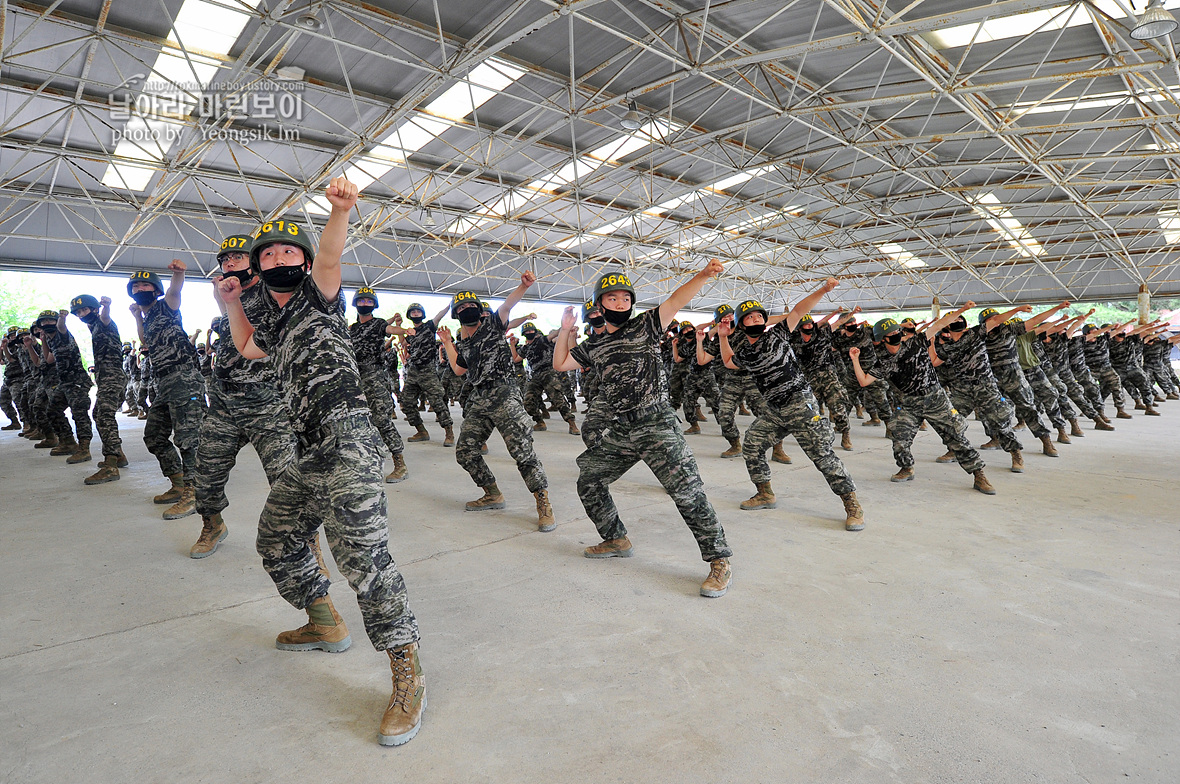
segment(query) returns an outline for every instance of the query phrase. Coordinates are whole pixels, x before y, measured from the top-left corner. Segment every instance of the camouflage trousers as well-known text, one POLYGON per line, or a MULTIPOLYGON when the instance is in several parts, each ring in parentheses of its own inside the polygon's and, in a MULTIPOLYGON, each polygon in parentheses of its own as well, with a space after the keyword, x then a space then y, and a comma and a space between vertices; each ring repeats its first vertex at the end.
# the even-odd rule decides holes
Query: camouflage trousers
POLYGON ((730 371, 725 377, 721 390, 717 413, 718 422, 721 426, 723 437, 729 440, 741 437, 735 419, 739 404, 745 398, 756 417, 767 411, 766 405, 752 377, 747 374, 740 374, 730 371))
POLYGON ((137 384, 135 405, 139 410, 144 412, 148 411, 150 407, 149 398, 151 390, 151 384, 147 381, 141 379, 137 384))
POLYGON ((58 384, 48 399, 48 415, 52 427, 59 437, 71 435, 68 423, 64 415, 65 410, 69 408, 74 424, 74 434, 79 441, 90 441, 93 437, 93 429, 89 411, 91 406, 90 391, 92 384, 87 375, 85 382, 75 381, 63 381, 58 384))
POLYGON ((1084 417, 1092 420, 1098 416, 1093 404, 1082 385, 1078 381, 1072 370, 1068 369, 1058 369, 1056 376, 1060 384, 1058 388, 1059 393, 1069 398, 1084 417))
POLYGON ((613 420, 613 412, 609 403, 602 396, 595 396, 590 400, 586 416, 581 426, 581 437, 586 448, 589 449, 597 445, 601 439, 603 434, 610 426, 613 420))
POLYGON ((848 432, 850 428, 848 414, 853 405, 847 395, 846 390, 835 370, 830 368, 824 368, 810 376, 808 380, 816 397, 827 407, 828 413, 836 432, 843 433, 848 432))
POLYGON ((481 448, 495 429, 499 430, 509 453, 516 463, 521 476, 530 492, 535 493, 548 488, 547 478, 542 464, 534 449, 532 425, 521 399, 519 389, 512 378, 507 378, 500 383, 487 387, 473 387, 464 410, 464 417, 455 448, 456 461, 471 477, 477 486, 485 488, 497 482, 481 453, 481 448))
POLYGON ((14 386, 18 389, 23 386, 23 380, 17 384, 10 383, 9 379, 5 378, 2 384, 0 384, 0 408, 12 423, 19 423, 23 418, 18 413, 15 403, 16 396, 13 392, 14 386))
POLYGON ((166 476, 183 473, 186 486, 195 483, 196 456, 202 420, 206 409, 203 378, 196 369, 182 369, 158 379, 159 394, 151 402, 144 428, 144 442, 149 452, 155 456, 162 472, 166 476))
POLYGON ((404 449, 404 444, 393 420, 394 408, 391 383, 388 372, 383 368, 360 367, 360 377, 364 394, 369 406, 371 422, 379 433, 391 455, 401 454, 404 449))
POLYGON ((27 375, 11 381, 14 402, 22 423, 27 428, 32 428, 34 424, 30 401, 30 395, 32 386, 27 375))
POLYGON ((715 419, 719 420, 719 406, 721 393, 715 376, 711 369, 698 368, 697 370, 689 370, 683 383, 682 400, 683 408, 687 423, 691 425, 697 420, 694 419, 699 397, 703 398, 713 414, 715 419))
POLYGON ((674 410, 680 408, 682 401, 684 390, 685 381, 688 374, 688 366, 687 362, 682 362, 678 363, 674 363, 669 378, 669 384, 668 388, 670 404, 674 410))
POLYGON ((1101 389, 1087 365, 1083 364, 1079 366, 1071 364, 1071 371, 1074 378, 1082 388, 1086 399, 1097 413, 1102 414, 1103 406, 1101 389))
MULTIPOLYGON (((841 376, 849 402, 854 405, 859 401, 863 404, 868 413, 887 423, 891 420, 894 408, 889 398, 890 391, 888 383, 879 378, 867 387, 861 387, 850 367, 847 374, 841 376)), ((864 372, 871 374, 871 369, 864 372)))
POLYGON ((453 370, 448 364, 442 371, 440 381, 447 401, 457 400, 462 384, 462 378, 456 375, 453 370))
POLYGON ((998 367, 993 365, 993 371, 999 388, 1015 408, 1017 417, 1025 423, 1033 434, 1039 439, 1050 432, 1043 422, 1036 407, 1033 390, 1024 374, 1018 366, 1002 366, 998 367))
POLYGON ((102 442, 102 454, 106 457, 117 457, 122 446, 116 414, 122 403, 126 392, 127 378, 120 369, 118 372, 103 372, 98 374, 96 395, 92 413, 96 430, 102 442))
POLYGON ((1171 394, 1177 391, 1176 381, 1166 360, 1160 360, 1152 363, 1145 369, 1151 382, 1157 385, 1167 394, 1171 394))
POLYGON ((1142 368, 1137 365, 1129 363, 1121 368, 1116 368, 1116 372, 1121 380, 1123 388, 1137 403, 1151 403, 1153 398, 1151 390, 1151 384, 1142 368))
POLYGON ((383 453, 378 444, 378 435, 366 414, 357 414, 326 424, 312 434, 297 435, 296 458, 274 479, 258 525, 257 550, 281 597, 300 610, 329 592, 329 580, 321 571, 309 544, 320 523, 316 516, 305 514, 307 508, 323 503, 325 539, 339 569, 356 593, 368 637, 377 650, 385 650, 419 640, 417 622, 409 607, 405 583, 388 550, 387 502, 383 479, 383 453))
POLYGON ((1057 390, 1050 380, 1042 367, 1038 366, 1022 370, 1033 392, 1034 398, 1039 408, 1044 410, 1054 428, 1060 429, 1066 427, 1066 418, 1062 412, 1057 390))
POLYGON ((923 419, 935 430, 965 472, 972 473, 985 467, 985 463, 967 438, 967 423, 963 416, 953 407, 947 394, 940 386, 923 395, 899 395, 899 404, 890 428, 895 462, 901 468, 912 467, 915 463, 911 450, 914 438, 923 419))
POLYGON ((1071 402, 1067 386, 1054 366, 1050 364, 1043 364, 1042 368, 1057 397, 1060 414, 1067 422, 1076 419, 1078 415, 1071 402))
POLYGON ((800 447, 824 477, 833 493, 841 496, 855 491, 855 486, 844 465, 833 451, 834 432, 830 420, 820 414, 818 403, 809 389, 794 394, 787 404, 782 406, 767 406, 767 410, 757 418, 746 432, 743 441, 743 455, 750 478, 755 484, 771 481, 771 473, 765 453, 788 434, 794 436, 800 447))
POLYGON ((1108 395, 1112 396, 1114 404, 1118 409, 1124 408, 1126 402, 1121 379, 1112 366, 1108 365, 1101 368, 1092 368, 1091 371, 1100 391, 1100 400, 1103 404, 1108 395))
POLYGON ((435 412, 439 425, 445 428, 453 426, 453 421, 449 408, 445 391, 437 373, 432 369, 423 370, 407 365, 405 382, 402 389, 401 406, 409 426, 416 429, 423 426, 421 414, 418 410, 418 397, 424 394, 431 408, 435 412))
POLYGON ((953 408, 965 417, 974 411, 982 422, 988 435, 998 441, 1002 449, 1009 453, 1022 450, 1023 446, 1014 433, 1012 420, 1014 409, 1010 402, 1003 398, 995 382, 991 379, 969 383, 956 383, 951 385, 950 398, 953 408))
POLYGON ((707 498, 695 459, 681 431, 673 409, 663 407, 629 422, 614 420, 597 445, 584 451, 576 460, 580 471, 576 487, 585 511, 603 540, 622 538, 628 534, 608 487, 642 459, 668 493, 697 542, 703 560, 707 562, 732 555, 715 512, 707 498))
POLYGON ((209 400, 209 406, 200 426, 196 463, 195 495, 197 512, 203 516, 213 515, 227 508, 229 503, 224 490, 239 453, 247 444, 251 444, 257 453, 268 481, 272 485, 285 468, 295 462, 296 442, 288 411, 279 396, 278 390, 263 383, 239 384, 214 379, 209 400))
POLYGON ((138 379, 129 376, 126 387, 124 404, 127 410, 133 410, 137 407, 138 401, 138 379))
POLYGON ((541 422, 544 417, 544 406, 543 395, 547 395, 550 401, 558 406, 562 418, 568 420, 574 415, 564 391, 560 375, 551 369, 543 369, 533 372, 525 388, 523 402, 524 407, 528 414, 537 422, 541 422))
MULTIPOLYGON (((51 424, 48 414, 49 400, 54 387, 41 375, 31 385, 31 389, 28 394, 30 415, 34 424, 40 432, 46 435, 53 434, 61 435, 51 424)), ((62 417, 62 424, 67 428, 64 417, 62 417)))

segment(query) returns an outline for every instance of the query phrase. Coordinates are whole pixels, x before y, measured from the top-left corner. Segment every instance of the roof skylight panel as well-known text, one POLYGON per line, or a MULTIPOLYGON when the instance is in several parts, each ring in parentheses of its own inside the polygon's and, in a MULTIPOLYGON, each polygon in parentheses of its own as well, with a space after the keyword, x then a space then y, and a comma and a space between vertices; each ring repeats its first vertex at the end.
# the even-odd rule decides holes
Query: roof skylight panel
POLYGON ((879 250, 902 266, 908 268, 916 268, 926 266, 925 262, 900 245, 895 243, 884 243, 876 246, 879 250))
POLYGON ((977 213, 1014 248, 1022 255, 1030 258, 1043 255, 1045 250, 1032 235, 1007 208, 1002 206, 993 192, 982 195, 973 201, 977 213))

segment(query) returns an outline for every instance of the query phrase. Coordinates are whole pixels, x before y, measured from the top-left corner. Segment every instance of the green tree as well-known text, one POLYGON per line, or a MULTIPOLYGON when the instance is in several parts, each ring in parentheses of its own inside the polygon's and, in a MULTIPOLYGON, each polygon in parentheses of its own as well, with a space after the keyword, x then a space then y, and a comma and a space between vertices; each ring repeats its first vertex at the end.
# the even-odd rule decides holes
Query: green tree
POLYGON ((9 325, 16 325, 27 329, 39 312, 47 307, 43 304, 53 301, 53 296, 39 289, 34 275, 14 272, 0 272, 0 322, 6 330, 9 325))

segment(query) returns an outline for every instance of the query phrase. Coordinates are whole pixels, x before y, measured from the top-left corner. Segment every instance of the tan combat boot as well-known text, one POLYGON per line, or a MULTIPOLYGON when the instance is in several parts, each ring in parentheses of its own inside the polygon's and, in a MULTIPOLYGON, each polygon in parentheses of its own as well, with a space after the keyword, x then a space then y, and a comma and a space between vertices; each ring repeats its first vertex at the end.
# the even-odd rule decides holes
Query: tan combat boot
POLYGON ((1124 408, 1120 407, 1116 407, 1116 419, 1131 419, 1134 417, 1132 415, 1126 412, 1124 408))
POLYGON ((581 432, 576 423, 575 418, 571 416, 570 418, 566 420, 569 427, 569 435, 576 435, 580 436, 581 432))
POLYGON ((980 445, 979 450, 996 450, 1000 449, 1000 444, 997 439, 993 437, 988 441, 980 445))
POLYGON ((98 471, 94 474, 84 479, 84 484, 89 485, 96 485, 120 480, 120 476, 116 463, 116 458, 112 457, 107 457, 98 464, 98 471))
POLYGON ((1056 428, 1057 432, 1057 442, 1064 444, 1070 444, 1071 442, 1069 435, 1065 431, 1064 427, 1056 428))
POLYGON ((228 532, 220 513, 216 513, 209 516, 202 516, 203 527, 198 539, 190 550, 190 559, 201 559, 212 555, 218 548, 220 544, 227 536, 228 532))
POLYGON ((129 462, 121 447, 118 452, 118 456, 116 462, 116 467, 120 468, 124 468, 128 466, 129 462))
POLYGON ((863 530, 865 526, 864 519, 863 510, 857 499, 855 491, 840 496, 843 502, 846 515, 845 530, 852 532, 863 530))
POLYGON ((757 491, 755 495, 740 504, 742 510, 750 510, 771 509, 777 507, 777 502, 771 486, 770 482, 759 482, 755 483, 757 491))
POLYGON ((22 429, 22 425, 19 421, 13 420, 7 425, 0 428, 0 430, 7 431, 18 431, 22 429))
POLYGON ((1070 435, 1073 437, 1084 437, 1085 435, 1076 417, 1069 420, 1071 428, 1070 435))
POLYGON ((956 462, 957 459, 953 451, 949 450, 946 453, 936 459, 935 462, 941 464, 947 464, 956 462))
POLYGON ((857 404, 855 407, 855 414, 857 418, 863 420, 865 414, 865 410, 863 405, 857 404))
POLYGON ((67 464, 78 464, 84 462, 92 461, 92 456, 90 452, 90 439, 84 439, 79 441, 77 446, 73 453, 66 460, 67 464))
POLYGON ((392 674, 392 695, 381 721, 378 738, 379 743, 384 746, 397 746, 409 742, 419 731, 423 713, 427 704, 424 678, 418 655, 418 644, 416 642, 388 650, 392 674))
POLYGON ((144 409, 139 411, 137 415, 137 420, 146 420, 148 417, 148 413, 146 409, 144 409))
POLYGON ((171 481, 172 485, 170 489, 164 493, 153 497, 153 503, 158 504, 175 504, 181 497, 181 492, 184 487, 183 473, 176 473, 166 477, 171 481))
POLYGON ((325 595, 312 601, 306 610, 310 621, 300 628, 280 633, 276 639, 276 649, 288 651, 300 651, 321 650, 332 653, 342 652, 351 646, 351 639, 344 621, 335 609, 329 596, 325 595))
POLYGON ((696 434, 702 433, 698 423, 694 421, 687 429, 683 431, 685 435, 696 434))
POLYGON ((195 504, 195 488, 187 483, 181 490, 180 496, 174 505, 170 506, 162 515, 162 519, 169 520, 181 519, 196 513, 195 504))
POLYGON ((1017 450, 1011 451, 1011 472, 1016 473, 1024 473, 1024 463, 1021 451, 1017 450))
POLYGON ((1160 412, 1149 402, 1145 408, 1145 416, 1161 416, 1160 412))
POLYGON ((841 444, 841 448, 846 451, 853 451, 853 447, 849 429, 842 432, 841 444))
POLYGON ((862 426, 879 426, 882 424, 882 420, 875 414, 871 414, 869 420, 862 422, 862 426))
POLYGON ((740 415, 747 416, 752 415, 744 402, 739 404, 738 414, 740 415))
POLYGON ((925 433, 928 429, 927 422, 923 419, 920 424, 918 430, 925 433))
POLYGON ((500 509, 505 508, 505 500, 495 483, 484 487, 484 495, 474 501, 467 502, 465 506, 465 511, 478 511, 500 509))
POLYGON ((419 424, 415 434, 406 439, 409 443, 430 441, 430 436, 424 425, 425 424, 419 424))
POLYGON ((541 532, 550 532, 556 529, 556 523, 546 489, 534 493, 536 501, 536 505, 538 517, 538 530, 541 532))
POLYGON ((773 449, 771 459, 773 462, 790 465, 792 460, 784 450, 782 441, 776 443, 773 449))
POLYGON ((695 412, 696 421, 701 422, 708 421, 700 405, 697 405, 695 412))
POLYGON ((606 540, 597 545, 585 548, 583 557, 594 559, 601 559, 613 557, 631 557, 633 553, 632 545, 626 536, 621 538, 606 540))
POLYGON ((536 432, 547 431, 547 425, 543 420, 539 419, 535 423, 532 429, 536 432))
POLYGON ((51 449, 57 447, 59 443, 58 436, 54 433, 50 432, 34 445, 34 448, 41 449, 51 449))
POLYGON ((1094 430, 1107 431, 1114 431, 1114 427, 1100 416, 1094 418, 1095 426, 1094 430))
POLYGON ((1139 411, 1145 410, 1145 406, 1141 400, 1136 400, 1133 409, 1139 411))
POLYGON ((321 549, 319 529, 318 528, 307 541, 308 546, 316 561, 319 572, 327 579, 332 579, 321 549))
POLYGON ((731 581, 732 575, 728 558, 717 558, 710 563, 710 573, 708 577, 702 584, 700 590, 700 595, 709 598, 717 598, 722 596, 726 593, 731 581))
POLYGON ((392 455, 394 467, 392 472, 385 477, 385 483, 398 483, 405 480, 408 476, 408 472, 404 458, 404 453, 399 453, 392 455))
POLYGON ((974 471, 974 489, 983 494, 990 495, 996 495, 995 489, 986 477, 982 469, 974 471))
POLYGON ((454 447, 454 439, 453 426, 448 426, 444 428, 444 438, 443 447, 454 447))
POLYGON ((1046 433, 1045 435, 1040 438, 1043 445, 1043 454, 1050 457, 1059 457, 1058 453, 1053 444, 1050 435, 1046 433))
POLYGON ((912 467, 901 467, 897 473, 891 476, 890 481, 896 483, 914 480, 914 472, 912 467))
POLYGON ((76 451, 78 444, 72 434, 67 434, 66 436, 59 438, 57 446, 53 447, 49 454, 52 456, 64 456, 71 455, 76 451))
POLYGON ((739 437, 735 437, 728 440, 730 448, 720 454, 720 458, 734 458, 742 456, 742 446, 739 437))

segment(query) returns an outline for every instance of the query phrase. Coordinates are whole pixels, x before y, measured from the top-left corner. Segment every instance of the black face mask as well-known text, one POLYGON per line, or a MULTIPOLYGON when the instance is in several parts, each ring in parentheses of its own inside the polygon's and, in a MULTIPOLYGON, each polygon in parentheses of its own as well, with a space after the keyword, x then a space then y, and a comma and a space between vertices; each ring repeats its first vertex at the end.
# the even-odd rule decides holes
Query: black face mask
POLYGON ((811 335, 814 331, 814 327, 811 325, 807 325, 805 326, 801 326, 800 329, 803 333, 811 335))
POLYGON ((375 310, 375 306, 363 305, 357 305, 356 308, 357 312, 362 315, 370 315, 375 310))
POLYGON ((302 283, 307 273, 303 266, 279 266, 266 270, 262 270, 261 275, 263 282, 271 291, 281 293, 289 293, 295 291, 302 283))
POLYGON ((56 324, 45 324, 40 327, 45 335, 52 335, 56 333, 57 329, 56 324))
POLYGON ((756 324, 742 327, 748 335, 755 337, 761 336, 766 331, 766 324, 756 324))
POLYGON ((844 331, 851 333, 857 331, 857 326, 854 324, 848 324, 844 326, 844 331))
POLYGON ((906 326, 902 327, 902 331, 908 334, 915 334, 916 328, 912 326, 906 326))
POLYGON ((597 316, 593 316, 588 318, 588 323, 591 327, 596 328, 602 327, 606 322, 605 317, 601 315, 597 316))
POLYGON ((481 310, 476 307, 469 307, 457 312, 456 317, 463 326, 471 326, 476 324, 480 321, 481 315, 481 310))
POLYGON ((149 307, 157 301, 157 294, 153 291, 139 291, 133 293, 132 297, 137 304, 144 308, 149 307))
POLYGON ((967 327, 967 323, 965 319, 961 318, 947 326, 947 330, 951 332, 960 332, 965 331, 967 327))
POLYGON ((223 278, 237 278, 244 288, 254 276, 253 270, 245 269, 244 270, 230 271, 223 272, 223 278))
POLYGON ((92 312, 79 319, 84 323, 88 325, 94 324, 98 319, 98 314, 92 312))
POLYGON ((884 338, 884 342, 890 345, 899 345, 902 339, 902 334, 894 333, 889 335, 884 338))
POLYGON ((416 324, 420 324, 424 321, 424 317, 425 316, 421 315, 408 316, 412 323, 416 324))
POLYGON ((631 318, 632 308, 622 311, 618 311, 607 309, 603 309, 603 318, 610 324, 616 326, 620 326, 626 323, 631 318))

